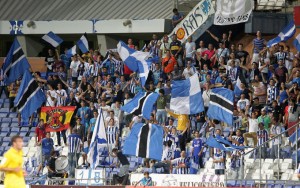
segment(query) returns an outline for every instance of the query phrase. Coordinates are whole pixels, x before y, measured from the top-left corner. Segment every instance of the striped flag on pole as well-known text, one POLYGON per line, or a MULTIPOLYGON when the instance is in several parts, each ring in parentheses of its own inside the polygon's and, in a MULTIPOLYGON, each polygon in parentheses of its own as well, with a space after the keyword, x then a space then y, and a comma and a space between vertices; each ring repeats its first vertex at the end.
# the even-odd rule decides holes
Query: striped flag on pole
POLYGON ((54 47, 56 48, 56 47, 60 45, 63 41, 60 37, 56 35, 51 31, 50 32, 42 37, 42 39, 49 43, 54 47))

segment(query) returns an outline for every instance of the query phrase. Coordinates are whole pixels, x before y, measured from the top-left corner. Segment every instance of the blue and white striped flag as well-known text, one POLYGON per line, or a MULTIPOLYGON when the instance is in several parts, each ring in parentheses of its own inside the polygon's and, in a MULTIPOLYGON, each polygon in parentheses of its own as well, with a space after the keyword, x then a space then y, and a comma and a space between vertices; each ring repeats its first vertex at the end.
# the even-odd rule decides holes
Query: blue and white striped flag
POLYGON ((180 114, 196 114, 201 112, 204 111, 204 105, 202 96, 200 86, 199 80, 197 74, 192 75, 189 79, 177 81, 173 81, 172 86, 171 96, 170 109, 180 114))
POLYGON ((5 59, 4 63, 2 67, 5 77, 6 75, 5 83, 8 85, 16 80, 21 77, 24 73, 24 72, 29 70, 30 66, 28 61, 25 55, 23 50, 18 41, 16 37, 5 59))
POLYGON ((102 110, 99 110, 99 114, 96 121, 92 137, 91 142, 91 143, 87 157, 87 161, 90 163, 92 168, 96 168, 99 164, 101 152, 101 149, 107 147, 107 139, 104 122, 104 118, 102 112, 102 110))
POLYGON ((140 79, 142 87, 144 86, 148 77, 150 66, 152 63, 152 61, 156 61, 156 58, 155 60, 151 59, 148 59, 149 53, 150 52, 145 52, 137 51, 128 47, 124 42, 120 41, 119 42, 117 46, 118 52, 121 58, 131 71, 136 72, 139 74, 140 79))
POLYGON ((298 51, 300 52, 300 34, 298 35, 297 36, 293 42, 293 43, 297 50, 298 51))
POLYGON ((24 120, 28 120, 28 119, 36 110, 42 106, 42 105, 46 100, 46 96, 30 73, 28 69, 24 74, 22 80, 21 84, 16 97, 14 101, 14 104, 18 109, 22 116, 23 121, 24 120))
POLYGON ((60 45, 63 41, 60 37, 56 35, 51 31, 50 32, 42 37, 42 39, 49 43, 54 47, 56 48, 56 47, 60 45))
POLYGON ((81 37, 77 42, 77 44, 82 53, 85 53, 89 51, 89 47, 86 32, 85 34, 81 36, 81 37))
POLYGON ((287 41, 289 39, 294 35, 296 31, 296 27, 295 26, 294 21, 292 21, 284 28, 283 28, 282 32, 279 33, 277 37, 274 38, 269 41, 268 40, 267 47, 270 47, 283 41, 287 41))
POLYGON ((240 97, 241 93, 242 93, 241 82, 240 78, 238 77, 234 90, 234 95, 238 97, 240 97))
POLYGON ((123 149, 123 153, 124 155, 135 156, 144 158, 148 158, 158 160, 160 161, 162 159, 163 145, 163 134, 164 132, 162 126, 154 124, 148 123, 150 124, 137 123, 135 124, 134 124, 129 135, 126 139, 124 143, 123 149))
POLYGON ((121 110, 126 112, 130 114, 138 115, 142 115, 145 118, 149 120, 152 112, 153 111, 153 107, 158 98, 159 94, 155 92, 143 92, 141 91, 129 102, 125 105, 121 107, 121 110))
POLYGON ((297 132, 296 134, 296 130, 289 138, 289 140, 292 145, 292 147, 295 145, 297 140, 299 141, 300 139, 300 128, 297 129, 296 127, 297 131, 297 132), (296 136, 298 136, 298 139, 296 139, 296 136), (297 133, 299 135, 296 135, 297 133))
POLYGON ((67 49, 66 55, 69 59, 70 58, 74 55, 76 54, 76 45, 73 46, 73 47, 68 50, 67 49))
POLYGON ((209 118, 216 119, 220 121, 222 121, 228 124, 229 125, 233 125, 233 115, 234 105, 233 107, 234 96, 233 91, 225 88, 214 88, 216 89, 212 89, 210 96, 209 109, 208 107, 207 115, 209 118))

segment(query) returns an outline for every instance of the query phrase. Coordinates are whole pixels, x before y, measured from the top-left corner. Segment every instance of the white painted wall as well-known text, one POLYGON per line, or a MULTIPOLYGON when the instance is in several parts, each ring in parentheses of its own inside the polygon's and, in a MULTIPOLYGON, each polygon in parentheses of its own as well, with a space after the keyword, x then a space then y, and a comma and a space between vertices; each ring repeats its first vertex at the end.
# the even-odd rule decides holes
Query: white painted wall
MULTIPOLYGON (((29 21, 24 21, 22 26, 18 29, 24 34, 45 34, 51 31, 57 34, 81 34, 85 33, 106 34, 131 33, 164 33, 165 31, 166 20, 162 19, 153 19, 149 20, 131 20, 132 25, 124 26, 123 22, 127 20, 107 20, 91 21, 87 20, 65 21, 34 21, 36 27, 28 27, 27 25, 29 21)), ((10 34, 10 32, 13 28, 9 21, 0 21, 0 34, 10 34)))

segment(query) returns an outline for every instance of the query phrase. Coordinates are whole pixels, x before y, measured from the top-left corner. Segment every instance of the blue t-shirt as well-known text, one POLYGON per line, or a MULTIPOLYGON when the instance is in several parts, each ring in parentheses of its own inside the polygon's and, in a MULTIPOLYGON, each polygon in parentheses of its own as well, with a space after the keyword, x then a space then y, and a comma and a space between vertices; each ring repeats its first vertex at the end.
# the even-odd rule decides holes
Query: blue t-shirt
POLYGON ((89 123, 91 127, 91 130, 89 131, 93 132, 95 127, 96 119, 97 118, 92 118, 91 120, 90 118, 90 123, 89 123))
POLYGON ((140 184, 144 186, 152 186, 153 185, 152 178, 151 177, 147 178, 145 177, 141 179, 140 184))
POLYGON ((194 140, 193 138, 192 145, 194 149, 193 156, 198 156, 198 154, 201 150, 203 146, 203 140, 200 138, 195 138, 194 140))
POLYGON ((45 138, 43 139, 42 140, 42 154, 45 155, 50 155, 51 152, 53 148, 54 143, 52 138, 45 138))

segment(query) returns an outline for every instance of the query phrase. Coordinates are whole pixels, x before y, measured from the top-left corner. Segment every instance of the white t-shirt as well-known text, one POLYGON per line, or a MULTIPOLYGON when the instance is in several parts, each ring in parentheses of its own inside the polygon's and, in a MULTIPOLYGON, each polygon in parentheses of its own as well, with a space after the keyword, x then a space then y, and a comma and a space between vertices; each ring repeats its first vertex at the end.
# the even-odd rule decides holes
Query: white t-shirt
POLYGON ((72 71, 71 75, 72 73, 72 77, 77 77, 78 75, 78 71, 77 73, 78 67, 78 66, 80 63, 80 61, 72 61, 70 65, 70 68, 72 71))
POLYGON ((210 100, 210 96, 211 90, 210 89, 208 90, 204 90, 202 96, 205 108, 206 107, 210 106, 209 105, 210 100))
POLYGON ((172 148, 166 147, 165 147, 163 151, 162 157, 162 161, 166 160, 170 160, 169 161, 173 159, 174 157, 174 150, 172 148))
POLYGON ((183 77, 184 75, 185 79, 187 79, 193 75, 195 74, 195 73, 192 67, 188 70, 188 68, 185 68, 183 72, 183 77))
POLYGON ((237 103, 237 108, 238 106, 241 110, 246 109, 247 106, 251 104, 250 103, 248 99, 240 99, 237 103))
POLYGON ((249 125, 249 132, 255 132, 255 134, 258 130, 258 119, 254 119, 250 118, 248 119, 249 125))
POLYGON ((166 56, 166 50, 169 49, 170 49, 170 43, 162 43, 160 47, 161 52, 162 56, 162 58, 165 58, 166 56))
POLYGON ((193 57, 194 53, 193 51, 194 51, 196 46, 194 42, 187 42, 185 45, 185 47, 186 57, 189 58, 193 57))
POLYGON ((57 99, 57 94, 55 90, 48 90, 47 93, 47 101, 46 106, 49 106, 54 107, 55 105, 55 101, 54 101, 50 98, 52 97, 56 99, 57 99), (49 95, 50 93, 50 97, 49 95))

